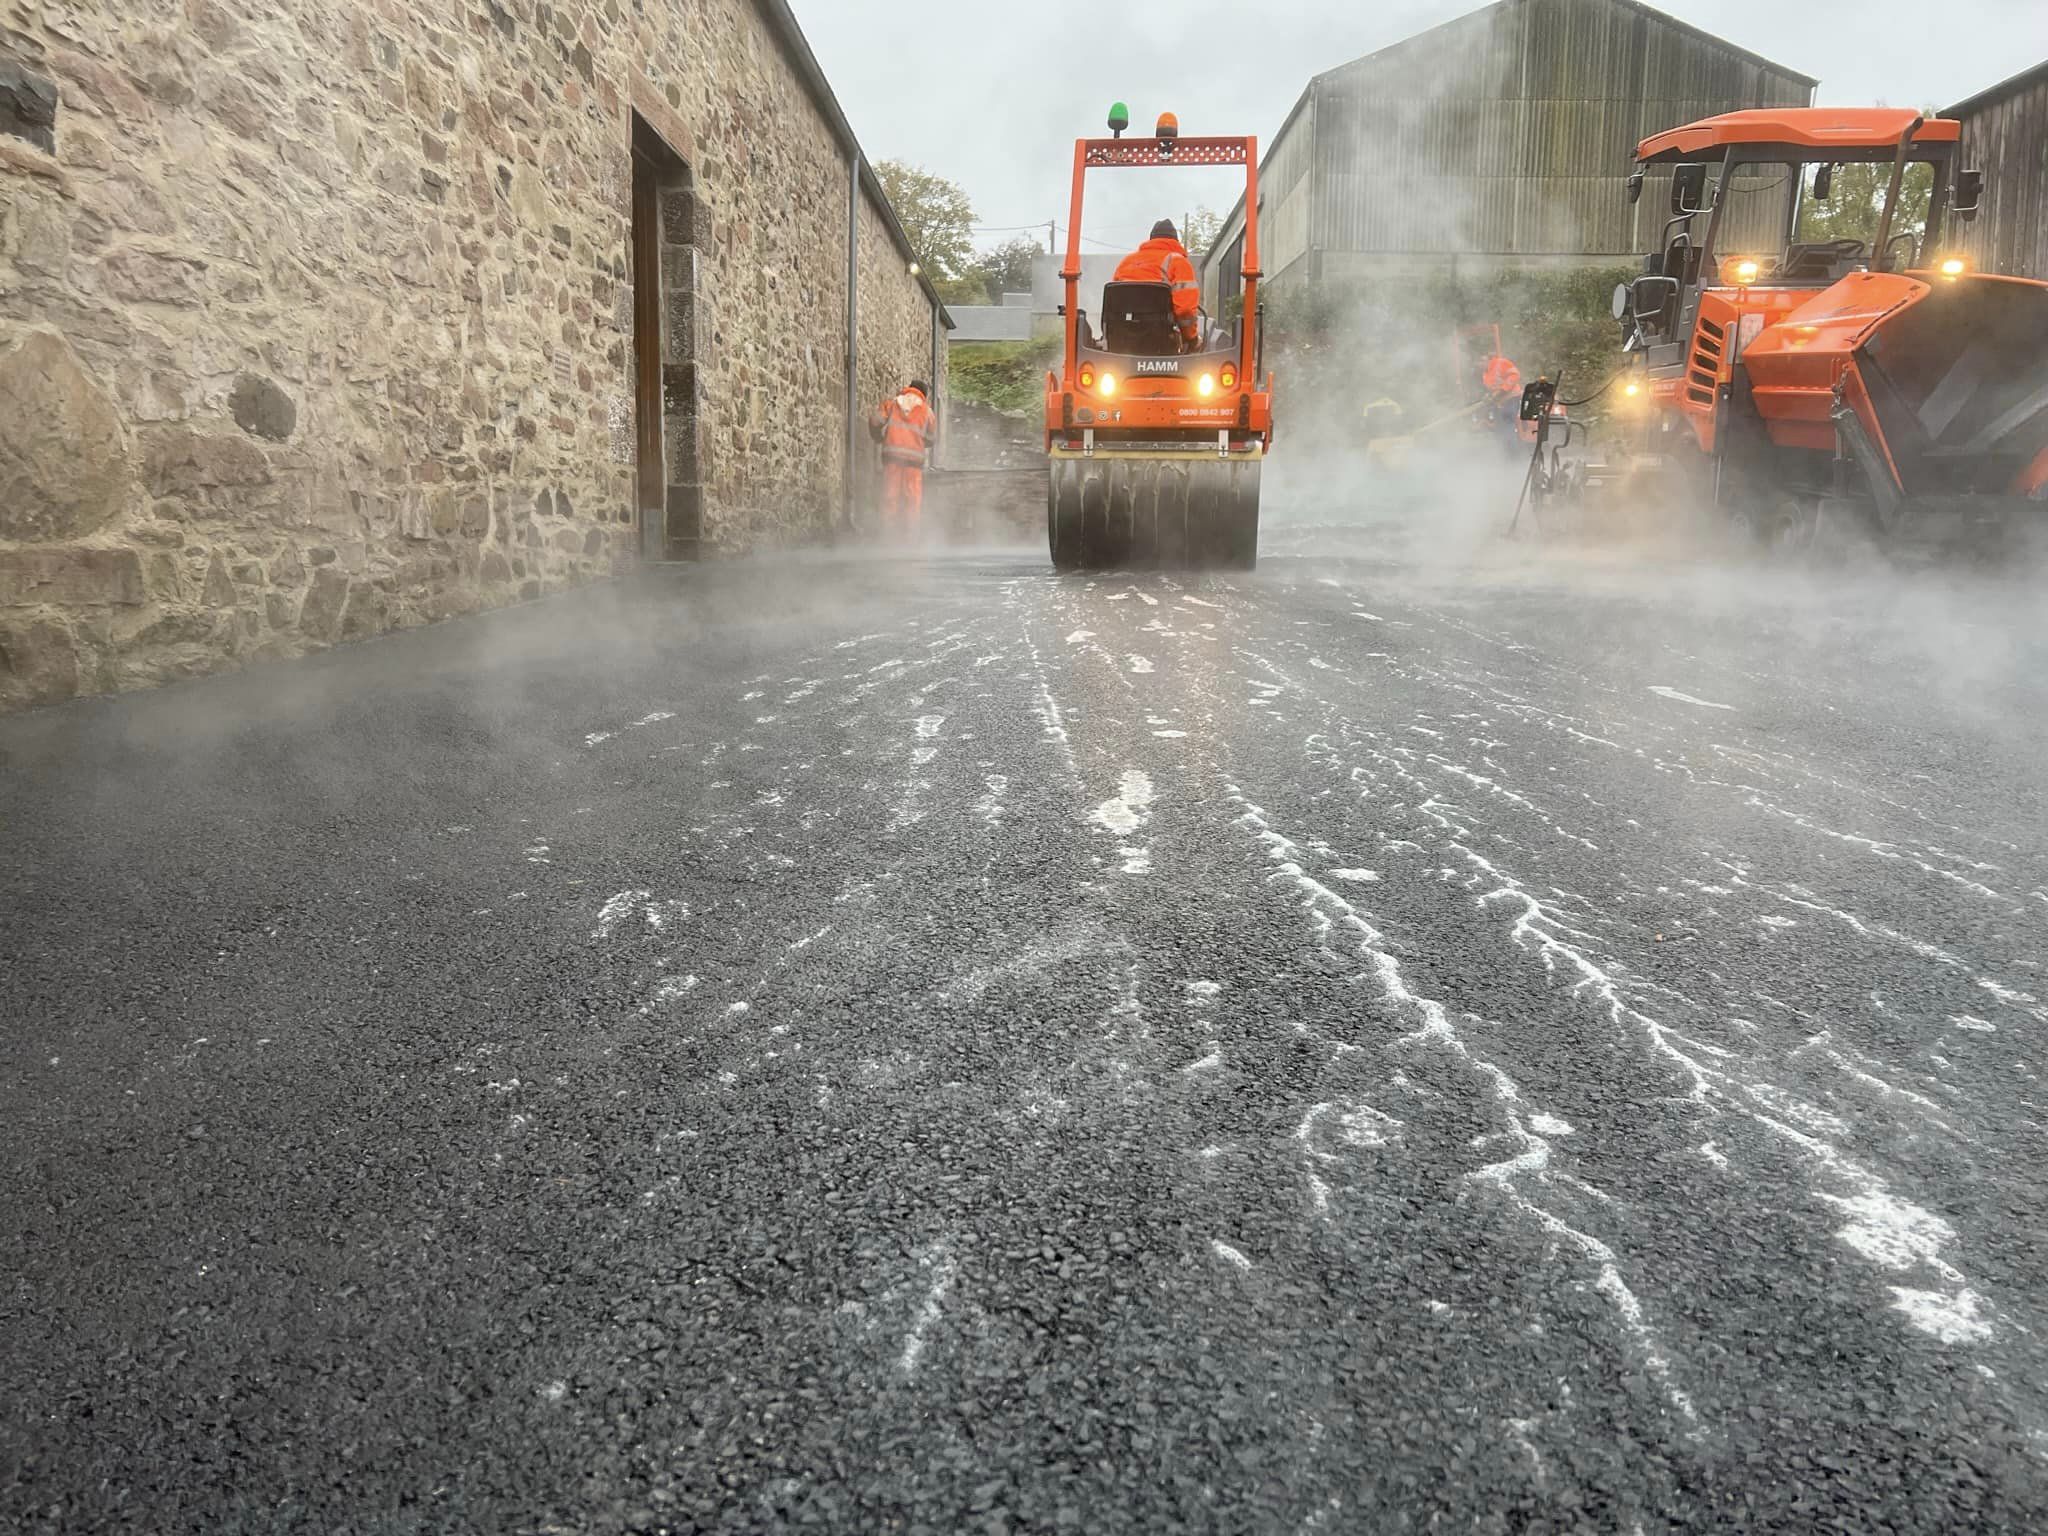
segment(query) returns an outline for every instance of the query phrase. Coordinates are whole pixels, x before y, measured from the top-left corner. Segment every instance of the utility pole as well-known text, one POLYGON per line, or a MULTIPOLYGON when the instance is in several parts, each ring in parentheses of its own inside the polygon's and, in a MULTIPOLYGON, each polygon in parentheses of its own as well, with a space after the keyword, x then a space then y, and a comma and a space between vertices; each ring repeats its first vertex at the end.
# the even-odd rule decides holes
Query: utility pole
POLYGON ((1055 229, 1055 221, 1049 220, 1048 227, 1047 248, 1048 254, 1056 254, 1057 248, 1055 229))

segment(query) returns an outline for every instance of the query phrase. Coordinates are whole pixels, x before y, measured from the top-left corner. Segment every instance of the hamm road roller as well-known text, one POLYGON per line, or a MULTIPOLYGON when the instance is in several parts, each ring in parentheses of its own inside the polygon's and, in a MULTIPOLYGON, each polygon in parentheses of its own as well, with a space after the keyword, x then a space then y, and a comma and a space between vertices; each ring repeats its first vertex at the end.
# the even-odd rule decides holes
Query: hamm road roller
POLYGON ((1064 279, 1064 353, 1061 369, 1046 378, 1046 441, 1049 458, 1048 529, 1052 561, 1061 571, 1129 566, 1250 569, 1256 562, 1261 468, 1272 437, 1271 378, 1261 379, 1257 166, 1257 140, 1252 137, 1180 137, 1172 114, 1163 115, 1153 137, 1125 138, 1129 113, 1120 105, 1110 113, 1111 138, 1076 141, 1064 279), (1194 334, 1174 313, 1172 283, 1166 280, 1108 282, 1097 316, 1082 310, 1080 290, 1084 184, 1089 170, 1242 166, 1245 180, 1241 313, 1233 328, 1202 312, 1194 334))

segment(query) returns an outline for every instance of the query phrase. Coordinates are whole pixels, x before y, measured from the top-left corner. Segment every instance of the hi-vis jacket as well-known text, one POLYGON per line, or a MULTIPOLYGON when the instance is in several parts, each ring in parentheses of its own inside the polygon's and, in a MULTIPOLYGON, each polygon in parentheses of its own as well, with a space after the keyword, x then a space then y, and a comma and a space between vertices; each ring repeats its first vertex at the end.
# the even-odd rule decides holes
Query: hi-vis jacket
POLYGON ((1191 342, 1199 338, 1200 287, 1194 267, 1185 249, 1178 240, 1161 237, 1148 240, 1121 262, 1114 276, 1116 282, 1165 282, 1171 289, 1175 320, 1184 338, 1191 342))
POLYGON ((886 462, 923 466, 936 435, 936 418, 922 392, 907 386, 901 393, 884 403, 870 420, 881 429, 881 456, 886 462))

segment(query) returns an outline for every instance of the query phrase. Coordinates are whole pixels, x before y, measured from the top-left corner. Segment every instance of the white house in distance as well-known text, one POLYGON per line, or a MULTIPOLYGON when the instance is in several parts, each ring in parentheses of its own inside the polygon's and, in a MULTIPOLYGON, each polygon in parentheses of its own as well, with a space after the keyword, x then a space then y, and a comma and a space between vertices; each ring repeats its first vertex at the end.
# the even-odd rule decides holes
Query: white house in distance
MULTIPOLYGON (((1018 342, 1058 335, 1061 329, 1060 305, 1064 302, 1064 285, 1059 275, 1063 256, 1043 252, 1034 259, 1030 292, 1005 292, 999 305, 948 306, 956 327, 948 335, 949 348, 956 349, 1000 342, 1018 342)), ((1092 313, 1099 311, 1103 286, 1112 276, 1122 257, 1114 254, 1083 256, 1080 286, 1082 308, 1092 313)))

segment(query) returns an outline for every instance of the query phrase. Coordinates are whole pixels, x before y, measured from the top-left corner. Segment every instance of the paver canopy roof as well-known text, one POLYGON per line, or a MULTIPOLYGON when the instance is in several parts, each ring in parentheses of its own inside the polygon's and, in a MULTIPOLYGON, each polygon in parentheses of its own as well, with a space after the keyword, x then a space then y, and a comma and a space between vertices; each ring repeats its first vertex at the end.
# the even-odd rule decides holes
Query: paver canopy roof
MULTIPOLYGON (((1918 114, 1907 108, 1814 108, 1753 109, 1726 113, 1666 131, 1642 141, 1637 152, 1638 161, 1697 160, 1721 160, 1730 146, 1769 143, 1820 149, 1868 149, 1894 146, 1918 114)), ((1955 142, 1961 133, 1958 121, 1929 117, 1915 134, 1915 143, 1955 142)))

